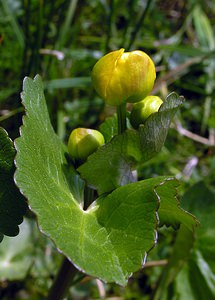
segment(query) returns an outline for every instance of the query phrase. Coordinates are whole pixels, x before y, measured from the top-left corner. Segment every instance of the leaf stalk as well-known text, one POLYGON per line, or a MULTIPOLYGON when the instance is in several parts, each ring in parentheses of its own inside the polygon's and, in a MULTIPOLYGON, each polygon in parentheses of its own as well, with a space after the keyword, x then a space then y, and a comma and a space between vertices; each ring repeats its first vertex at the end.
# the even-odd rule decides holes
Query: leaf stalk
POLYGON ((60 268, 52 286, 50 290, 48 295, 47 300, 60 300, 64 299, 67 294, 73 280, 78 271, 74 265, 65 257, 60 268))
POLYGON ((126 103, 124 103, 118 106, 117 107, 117 112, 118 128, 118 134, 122 134, 126 129, 126 103))

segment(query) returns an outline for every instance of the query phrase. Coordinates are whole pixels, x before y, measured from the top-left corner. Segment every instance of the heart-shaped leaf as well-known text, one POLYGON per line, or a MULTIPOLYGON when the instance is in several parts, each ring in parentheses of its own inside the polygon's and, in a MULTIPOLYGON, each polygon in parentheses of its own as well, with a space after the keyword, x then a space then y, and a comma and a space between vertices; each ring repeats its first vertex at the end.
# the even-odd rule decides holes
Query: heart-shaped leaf
MULTIPOLYGON (((158 223, 157 210, 160 202, 166 197, 170 198, 169 186, 176 180, 169 178, 155 178, 133 183, 117 188, 111 193, 100 196, 87 210, 83 210, 78 198, 82 193, 81 182, 78 178, 78 189, 71 186, 76 182, 73 177, 75 171, 68 170, 66 155, 66 148, 54 132, 50 122, 43 92, 41 79, 38 75, 34 80, 27 77, 24 81, 24 90, 22 97, 26 112, 21 130, 21 137, 16 140, 16 147, 17 151, 16 162, 17 169, 16 174, 16 181, 23 194, 28 198, 31 209, 36 213, 41 230, 53 240, 57 246, 78 268, 87 273, 109 282, 114 282, 124 285, 129 277, 143 265, 148 251, 153 247, 156 240, 156 228, 158 223)), ((171 199, 175 201, 175 189, 171 199)))
POLYGON ((12 142, 8 136, 7 132, 2 128, 0 128, 0 239, 1 241, 4 235, 15 236, 19 233, 19 229, 18 225, 23 221, 23 216, 26 210, 26 205, 24 199, 15 185, 13 178, 14 173, 15 169, 14 164, 15 150, 12 142))

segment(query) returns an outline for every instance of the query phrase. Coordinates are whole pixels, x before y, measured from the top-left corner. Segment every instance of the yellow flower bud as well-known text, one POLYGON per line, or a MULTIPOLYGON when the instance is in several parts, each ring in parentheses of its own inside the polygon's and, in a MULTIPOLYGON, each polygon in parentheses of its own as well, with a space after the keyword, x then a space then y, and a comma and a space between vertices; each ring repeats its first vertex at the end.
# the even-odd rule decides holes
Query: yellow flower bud
POLYGON ((103 135, 98 131, 96 130, 84 128, 75 128, 71 133, 69 137, 68 146, 68 150, 70 155, 75 161, 79 162, 83 162, 87 159, 89 155, 96 151, 98 147, 102 146, 105 143, 103 135))
POLYGON ((124 48, 119 50, 114 51, 102 57, 95 65, 92 71, 92 82, 98 94, 104 99, 107 104, 115 106, 121 105, 123 103, 128 102, 132 103, 140 101, 150 93, 153 87, 156 76, 154 63, 148 55, 142 51, 138 50, 130 52, 124 52, 124 48))
POLYGON ((160 97, 156 96, 147 96, 146 98, 139 102, 134 105, 131 112, 130 119, 131 125, 136 129, 138 128, 140 124, 144 124, 144 123, 149 116, 154 113, 158 111, 163 102, 160 97))

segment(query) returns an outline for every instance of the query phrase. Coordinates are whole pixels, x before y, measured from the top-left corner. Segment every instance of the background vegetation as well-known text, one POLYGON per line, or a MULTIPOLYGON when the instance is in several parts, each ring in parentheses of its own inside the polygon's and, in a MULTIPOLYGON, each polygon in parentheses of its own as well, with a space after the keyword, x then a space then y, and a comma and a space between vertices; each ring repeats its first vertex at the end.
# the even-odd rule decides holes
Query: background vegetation
MULTIPOLYGON (((215 138, 215 8, 214 0, 181 0, 177 1, 143 0, 90 0, 59 0, 53 1, 31 0, 0 0, 0 7, 0 87, 0 126, 4 127, 14 140, 18 135, 23 111, 19 95, 22 88, 22 81, 25 76, 33 77, 39 72, 45 83, 45 93, 53 125, 61 139, 66 142, 71 129, 79 126, 96 128, 104 118, 112 113, 112 107, 104 107, 103 101, 96 94, 91 85, 90 74, 93 66, 98 59, 109 51, 123 47, 127 51, 138 49, 145 51, 153 58, 157 69, 157 78, 153 93, 165 98, 172 90, 184 96, 186 101, 173 124, 162 152, 139 170, 140 177, 145 178, 161 175, 173 175, 182 181, 179 192, 183 206, 197 216, 201 223, 195 242, 189 257, 178 254, 172 258, 173 248, 177 246, 182 250, 185 246, 184 241, 179 245, 174 246, 175 233, 172 229, 159 230, 159 244, 150 254, 145 268, 131 278, 127 287, 120 287, 114 284, 105 284, 91 277, 77 278, 79 283, 71 287, 69 299, 151 299, 211 299, 215 298, 215 264, 213 259, 215 251, 214 225, 215 215, 215 158, 214 154, 215 138)), ((44 299, 56 273, 62 258, 50 241, 39 232, 34 217, 28 212, 17 237, 4 239, 0 246, 0 299, 44 299)))

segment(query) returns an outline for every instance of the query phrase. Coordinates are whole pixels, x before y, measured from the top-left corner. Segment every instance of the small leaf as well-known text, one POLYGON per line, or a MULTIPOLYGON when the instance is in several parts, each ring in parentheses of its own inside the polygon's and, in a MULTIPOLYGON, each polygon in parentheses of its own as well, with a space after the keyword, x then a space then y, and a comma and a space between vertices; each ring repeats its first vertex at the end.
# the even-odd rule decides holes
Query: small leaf
POLYGON ((78 171, 91 187, 98 190, 100 194, 110 191, 118 187, 134 181, 132 174, 132 170, 138 165, 150 159, 154 156, 159 153, 165 141, 170 123, 180 105, 183 103, 183 98, 172 92, 167 98, 158 112, 151 115, 147 120, 145 124, 140 126, 138 130, 126 130, 123 134, 115 136, 105 145, 89 157, 86 163, 79 167, 78 171))
POLYGON ((179 228, 176 239, 175 243, 172 250, 172 254, 169 259, 167 266, 162 273, 153 299, 156 300, 162 299, 164 293, 177 276, 179 272, 184 265, 188 260, 192 249, 194 247, 196 228, 199 223, 195 217, 181 208, 180 208, 179 204, 180 204, 176 197, 178 183, 175 179, 175 181, 170 181, 167 190, 161 186, 163 185, 157 186, 156 191, 161 199, 158 214, 160 221, 160 226, 166 225, 174 227, 175 229, 179 228))
POLYGON ((13 178, 14 173, 15 169, 13 161, 15 156, 15 150, 12 142, 3 128, 0 128, 0 182, 1 182, 0 187, 0 240, 2 240, 4 235, 15 236, 19 233, 19 229, 18 225, 22 223, 23 219, 26 209, 26 205, 24 199, 20 193, 15 185, 13 178))
MULTIPOLYGON (((128 132, 122 135, 118 135, 113 138, 110 143, 108 143, 98 149, 94 154, 90 155, 86 163, 81 166, 78 169, 83 179, 87 180, 88 185, 93 188, 98 190, 100 194, 111 191, 120 186, 122 186, 135 181, 132 174, 132 160, 130 156, 130 158, 126 157, 126 150, 128 146, 128 136, 136 135, 135 131, 132 131, 132 133, 128 132)), ((136 150, 132 148, 131 150, 136 150)))
POLYGON ((180 97, 174 92, 169 95, 161 106, 158 112, 152 114, 147 120, 144 126, 141 125, 139 128, 139 134, 140 146, 141 156, 140 163, 144 162, 150 159, 154 156, 159 153, 166 139, 166 138, 170 124, 178 109, 182 104, 184 102, 184 98, 180 96, 180 97))
MULTIPOLYGON (((188 229, 193 232, 195 228, 199 223, 197 219, 191 214, 184 210, 180 207, 180 204, 176 197, 175 193, 175 198, 173 202, 173 198, 174 192, 175 192, 178 185, 178 181, 171 181, 171 182, 168 187, 169 187, 168 191, 165 192, 165 197, 163 197, 163 201, 161 201, 158 213, 159 215, 160 222, 160 226, 166 225, 167 226, 171 226, 175 228, 175 229, 179 228, 180 224, 182 224, 188 229)), ((160 191, 161 186, 158 186, 156 190, 159 193, 162 197, 163 189, 160 191)))
POLYGON ((105 139, 106 142, 109 142, 116 134, 117 136, 118 131, 117 124, 117 115, 115 114, 114 116, 110 117, 107 118, 100 126, 100 131, 103 135, 105 139))

